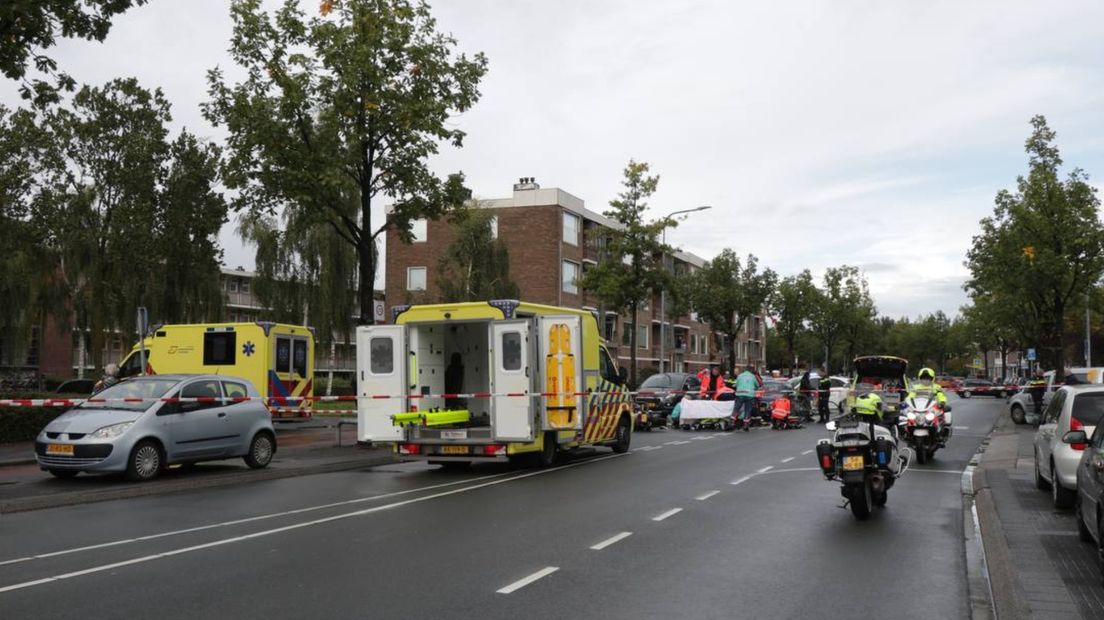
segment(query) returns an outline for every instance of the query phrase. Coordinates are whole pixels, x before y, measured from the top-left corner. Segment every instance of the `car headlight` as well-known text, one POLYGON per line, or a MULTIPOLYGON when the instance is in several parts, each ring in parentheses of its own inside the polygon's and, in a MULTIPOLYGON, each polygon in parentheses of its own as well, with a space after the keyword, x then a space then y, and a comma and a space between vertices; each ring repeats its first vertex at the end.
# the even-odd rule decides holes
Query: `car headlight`
POLYGON ((133 421, 128 421, 100 428, 89 435, 90 439, 112 439, 121 435, 133 424, 133 421))

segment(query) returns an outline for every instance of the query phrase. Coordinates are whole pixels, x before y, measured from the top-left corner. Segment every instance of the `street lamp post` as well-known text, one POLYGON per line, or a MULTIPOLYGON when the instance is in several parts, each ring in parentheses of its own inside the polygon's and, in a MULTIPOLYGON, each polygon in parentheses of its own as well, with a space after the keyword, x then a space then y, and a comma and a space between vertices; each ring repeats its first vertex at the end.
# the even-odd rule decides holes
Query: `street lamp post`
MULTIPOLYGON (((666 308, 666 285, 661 290, 660 327, 659 373, 665 372, 665 365, 666 323, 667 317, 666 308)), ((667 215, 665 219, 670 219, 677 215, 681 215, 711 209, 710 204, 697 207, 673 212, 667 215)), ((666 228, 664 226, 662 236, 662 244, 666 246, 666 228)), ((667 259, 666 252, 664 252, 663 261, 663 267, 666 272, 667 269, 667 259)))

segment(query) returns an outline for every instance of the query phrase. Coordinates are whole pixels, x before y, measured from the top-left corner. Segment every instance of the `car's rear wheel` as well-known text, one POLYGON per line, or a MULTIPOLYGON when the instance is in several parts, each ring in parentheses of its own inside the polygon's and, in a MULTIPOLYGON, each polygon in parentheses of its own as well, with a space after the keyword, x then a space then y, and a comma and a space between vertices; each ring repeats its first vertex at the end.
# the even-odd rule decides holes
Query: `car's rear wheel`
POLYGON ((1021 406, 1017 405, 1013 405, 1011 409, 1011 418, 1014 423, 1022 425, 1026 423, 1026 414, 1024 410, 1021 406))
POLYGON ((73 478, 78 475, 79 471, 77 470, 55 469, 49 469, 49 473, 56 477, 60 479, 69 479, 73 478))
POLYGON ((1062 486, 1057 474, 1054 462, 1052 460, 1051 465, 1051 486, 1053 502, 1056 509, 1068 509, 1072 506, 1075 496, 1074 492, 1062 486))
POLYGON ((962 397, 967 399, 971 397, 971 393, 969 390, 965 390, 960 393, 961 398, 962 397))
POLYGON ((254 436, 250 444, 248 453, 243 457, 245 462, 250 468, 257 469, 266 467, 271 461, 275 452, 275 444, 271 435, 265 431, 261 431, 254 436))
POLYGON ((128 462, 126 473, 127 478, 134 481, 148 481, 157 477, 164 467, 164 458, 160 446, 154 441, 147 439, 139 442, 132 450, 128 462))

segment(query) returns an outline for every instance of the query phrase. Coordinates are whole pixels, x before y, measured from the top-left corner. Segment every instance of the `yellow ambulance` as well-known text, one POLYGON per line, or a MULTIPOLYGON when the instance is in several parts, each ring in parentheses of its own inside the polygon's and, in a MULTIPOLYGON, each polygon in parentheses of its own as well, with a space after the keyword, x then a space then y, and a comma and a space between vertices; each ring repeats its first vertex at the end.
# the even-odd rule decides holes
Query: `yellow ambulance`
POLYGON ((394 307, 395 324, 357 327, 358 441, 388 444, 404 459, 423 460, 448 466, 495 460, 528 460, 544 466, 553 464, 558 453, 586 446, 609 446, 616 452, 628 451, 632 428, 630 395, 624 392, 624 372, 619 372, 600 335, 595 317, 586 311, 507 300, 394 307))
POLYGON ((250 323, 230 323, 159 325, 152 327, 144 340, 147 359, 143 365, 139 345, 135 345, 120 365, 119 378, 141 374, 216 374, 240 377, 251 381, 263 395, 274 417, 310 417, 314 401, 303 399, 313 397, 314 351, 314 333, 309 327, 258 321, 250 323))

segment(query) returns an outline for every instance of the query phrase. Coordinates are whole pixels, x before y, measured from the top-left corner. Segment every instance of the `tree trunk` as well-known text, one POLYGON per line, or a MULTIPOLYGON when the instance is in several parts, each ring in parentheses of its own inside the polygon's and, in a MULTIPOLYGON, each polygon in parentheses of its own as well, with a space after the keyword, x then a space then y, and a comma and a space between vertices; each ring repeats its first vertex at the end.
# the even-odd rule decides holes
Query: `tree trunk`
POLYGON ((737 332, 730 331, 726 334, 727 342, 728 371, 729 377, 734 377, 735 373, 736 353, 736 338, 737 332))
POLYGON ((637 312, 637 302, 633 301, 631 305, 632 327, 632 331, 630 335, 630 368, 629 383, 632 388, 636 390, 637 384, 637 337, 639 330, 637 312))

